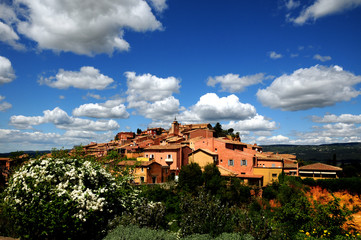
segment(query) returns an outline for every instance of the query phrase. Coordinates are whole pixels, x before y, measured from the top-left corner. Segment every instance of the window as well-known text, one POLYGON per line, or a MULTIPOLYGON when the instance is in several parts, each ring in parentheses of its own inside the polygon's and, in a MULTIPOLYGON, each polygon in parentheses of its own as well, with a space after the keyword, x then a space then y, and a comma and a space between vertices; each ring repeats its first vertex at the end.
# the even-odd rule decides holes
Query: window
POLYGON ((246 173, 245 172, 241 172, 241 175, 245 175, 246 173))
POLYGON ((153 159, 154 157, 153 153, 152 155, 151 153, 150 158, 153 159))
POLYGON ((141 172, 144 172, 144 168, 142 166, 141 168, 141 172))
POLYGON ((241 160, 241 166, 247 166, 247 160, 241 160))
POLYGON ((167 157, 168 159, 172 159, 172 155, 170 154, 168 154, 167 157))
POLYGON ((217 148, 215 148, 215 152, 217 152, 217 148))
POLYGON ((148 154, 146 154, 145 157, 148 158, 148 154))
POLYGON ((140 177, 140 182, 143 183, 144 183, 144 177, 140 177))
POLYGON ((272 178, 276 178, 277 177, 277 173, 272 173, 272 178))
POLYGON ((272 164, 272 168, 275 168, 276 167, 275 164, 272 164))
POLYGON ((234 166, 234 161, 232 160, 228 160, 228 165, 230 166, 234 166))

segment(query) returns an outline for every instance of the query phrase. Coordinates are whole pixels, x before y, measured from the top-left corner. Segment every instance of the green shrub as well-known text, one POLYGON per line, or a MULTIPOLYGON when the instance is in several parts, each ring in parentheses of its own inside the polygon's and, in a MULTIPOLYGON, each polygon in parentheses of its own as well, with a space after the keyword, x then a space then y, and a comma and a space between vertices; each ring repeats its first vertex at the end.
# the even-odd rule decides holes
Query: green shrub
POLYGON ((179 188, 188 192, 195 192, 197 189, 197 187, 202 185, 203 183, 202 171, 200 167, 197 163, 193 163, 186 165, 182 166, 182 167, 179 174, 179 181, 178 186, 179 188))
POLYGON ((141 228, 137 226, 133 225, 125 226, 119 225, 119 226, 109 233, 103 240, 174 240, 178 239, 176 235, 174 233, 170 233, 163 230, 154 230, 146 228, 141 228))
POLYGON ((197 233, 200 234, 209 234, 212 236, 216 236, 224 232, 231 232, 233 224, 230 209, 225 205, 221 203, 219 199, 202 191, 200 191, 198 196, 194 197, 189 195, 183 198, 180 207, 182 212, 182 216, 180 224, 180 228, 181 236, 185 236, 197 233))
POLYGON ((121 214, 122 210, 128 207, 129 202, 124 200, 121 196, 130 195, 128 190, 119 185, 111 175, 98 164, 90 161, 75 159, 63 158, 65 159, 44 159, 32 160, 25 164, 13 175, 5 192, 4 202, 7 216, 10 221, 14 224, 15 230, 20 237, 24 239, 78 239, 82 238, 93 239, 101 237, 104 234, 110 219, 114 219, 117 214, 121 214))
POLYGON ((165 228, 166 224, 167 224, 165 220, 165 207, 163 203, 161 202, 149 202, 148 200, 144 199, 142 203, 138 206, 135 207, 133 211, 129 214, 124 216, 123 219, 122 223, 126 224, 130 224, 137 225, 141 227, 145 227, 153 229, 158 229, 165 228))

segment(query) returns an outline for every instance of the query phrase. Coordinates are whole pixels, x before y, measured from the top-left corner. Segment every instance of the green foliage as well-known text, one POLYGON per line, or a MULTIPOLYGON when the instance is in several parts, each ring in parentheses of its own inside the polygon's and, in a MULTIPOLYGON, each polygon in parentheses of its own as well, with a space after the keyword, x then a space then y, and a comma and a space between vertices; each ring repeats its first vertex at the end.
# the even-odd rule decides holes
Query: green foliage
POLYGON ((5 214, 9 220, 13 224, 18 235, 25 239, 65 239, 69 238, 78 239, 82 238, 92 239, 99 238, 108 225, 108 221, 121 214, 123 210, 129 207, 129 202, 123 198, 127 195, 132 195, 126 190, 124 182, 116 182, 114 178, 99 165, 93 162, 83 160, 67 158, 62 159, 42 159, 32 160, 20 168, 12 177, 7 188, 4 193, 4 205, 5 214))
POLYGON ((361 194, 361 187, 360 189, 361 183, 361 178, 357 177, 352 177, 354 178, 349 178, 329 179, 319 179, 316 181, 316 185, 317 185, 332 192, 344 190, 346 190, 354 194, 361 194))
POLYGON ((123 219, 122 223, 126 224, 130 224, 137 225, 141 227, 145 227, 153 229, 164 229, 167 223, 165 219, 165 205, 161 202, 153 202, 149 201, 145 198, 142 203, 134 208, 134 209, 131 214, 125 215, 123 219))
POLYGON ((125 226, 119 225, 119 226, 107 235, 103 240, 174 240, 178 239, 176 235, 174 233, 170 233, 162 230, 153 230, 146 228, 141 228, 137 226, 133 225, 125 226))
POLYGON ((239 178, 230 178, 228 185, 224 188, 222 189, 222 193, 221 197, 222 201, 227 203, 231 205, 240 205, 244 204, 249 203, 251 198, 250 187, 242 184, 239 178))
POLYGON ((212 195, 216 195, 220 190, 220 189, 225 187, 225 182, 221 176, 221 174, 218 168, 215 164, 209 164, 204 167, 203 175, 204 183, 205 190, 210 192, 212 195))
POLYGON ((191 192, 195 192, 197 189, 197 187, 202 185, 203 183, 202 171, 200 167, 197 163, 193 163, 186 165, 182 166, 182 167, 179 174, 179 180, 178 184, 179 188, 185 191, 191 192))
POLYGON ((216 236, 224 232, 231 232, 233 224, 230 209, 226 205, 222 204, 220 200, 212 195, 208 194, 203 191, 200 191, 198 196, 194 197, 190 195, 183 197, 180 206, 182 212, 182 216, 180 224, 180 230, 181 236, 185 236, 197 233, 200 234, 209 234, 212 236, 216 236))

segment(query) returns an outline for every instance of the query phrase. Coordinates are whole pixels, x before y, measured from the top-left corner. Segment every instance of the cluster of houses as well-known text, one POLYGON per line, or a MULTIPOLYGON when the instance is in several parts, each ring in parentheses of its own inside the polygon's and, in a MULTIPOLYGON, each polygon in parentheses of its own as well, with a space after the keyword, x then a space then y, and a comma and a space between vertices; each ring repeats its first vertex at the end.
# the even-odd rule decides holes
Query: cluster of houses
POLYGON ((138 159, 134 160, 121 161, 117 163, 120 167, 133 166, 134 176, 134 182, 139 184, 144 183, 161 183, 167 181, 171 178, 177 180, 180 170, 183 166, 193 162, 198 164, 203 168, 208 164, 215 164, 218 168, 222 176, 240 178, 245 184, 261 186, 264 186, 276 180, 281 173, 294 176, 320 178, 336 178, 343 169, 329 165, 318 163, 299 167, 297 160, 295 155, 287 154, 281 154, 269 152, 263 152, 262 147, 255 144, 246 144, 237 139, 230 136, 224 137, 215 137, 215 132, 210 124, 191 124, 183 125, 174 120, 171 125, 171 128, 167 131, 161 128, 152 128, 137 134, 130 132, 121 132, 117 134, 114 141, 99 144, 93 143, 83 146, 85 153, 100 158, 106 156, 109 152, 114 151, 130 159, 138 159))

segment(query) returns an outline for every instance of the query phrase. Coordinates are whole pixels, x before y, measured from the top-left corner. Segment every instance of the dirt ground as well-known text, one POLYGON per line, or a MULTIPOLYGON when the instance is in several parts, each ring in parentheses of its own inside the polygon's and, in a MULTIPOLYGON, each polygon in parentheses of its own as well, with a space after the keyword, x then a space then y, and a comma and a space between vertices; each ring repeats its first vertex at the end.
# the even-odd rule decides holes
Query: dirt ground
MULTIPOLYGON (((347 209, 353 210, 356 206, 360 210, 352 215, 353 219, 352 220, 347 222, 345 226, 351 226, 355 228, 358 232, 361 232, 361 200, 360 196, 351 194, 346 191, 341 191, 343 192, 334 192, 333 195, 341 200, 340 204, 342 205, 340 206, 346 205, 347 209)), ((325 204, 333 199, 331 193, 326 190, 319 187, 312 187, 308 194, 308 196, 325 204)))

